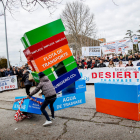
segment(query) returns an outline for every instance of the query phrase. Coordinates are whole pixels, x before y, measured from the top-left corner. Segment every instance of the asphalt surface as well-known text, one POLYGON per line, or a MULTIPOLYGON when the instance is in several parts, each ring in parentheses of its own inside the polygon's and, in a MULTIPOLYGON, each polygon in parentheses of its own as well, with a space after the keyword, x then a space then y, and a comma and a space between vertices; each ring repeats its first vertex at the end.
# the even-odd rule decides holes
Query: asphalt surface
MULTIPOLYGON (((45 121, 45 117, 42 115, 35 115, 34 113, 32 119, 25 119, 19 122, 14 121, 14 116, 16 111, 13 111, 12 108, 14 101, 15 96, 22 96, 26 95, 25 93, 25 89, 22 89, 10 91, 6 91, 0 94, 0 140, 56 140, 110 140, 140 140, 140 122, 135 121, 109 115, 97 112, 96 111, 95 99, 94 86, 92 85, 87 85, 86 98, 86 103, 82 105, 77 106, 55 112, 56 118, 50 126, 44 127, 42 125, 45 121)), ((48 107, 46 110, 50 113, 48 107)))

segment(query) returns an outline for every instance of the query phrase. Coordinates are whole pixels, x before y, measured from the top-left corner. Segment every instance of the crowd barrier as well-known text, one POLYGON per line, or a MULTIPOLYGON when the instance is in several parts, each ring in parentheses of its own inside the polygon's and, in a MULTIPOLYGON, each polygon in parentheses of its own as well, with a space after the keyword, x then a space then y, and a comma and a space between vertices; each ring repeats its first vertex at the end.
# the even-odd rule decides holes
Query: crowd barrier
POLYGON ((136 67, 118 67, 110 68, 106 67, 102 68, 86 69, 79 69, 80 74, 82 78, 82 79, 86 80, 86 83, 96 83, 101 81, 105 81, 122 82, 140 82, 140 67, 138 66, 134 66, 136 67))
POLYGON ((17 89, 18 88, 17 83, 17 76, 15 75, 11 76, 3 77, 0 78, 0 91, 8 90, 13 89, 17 89))

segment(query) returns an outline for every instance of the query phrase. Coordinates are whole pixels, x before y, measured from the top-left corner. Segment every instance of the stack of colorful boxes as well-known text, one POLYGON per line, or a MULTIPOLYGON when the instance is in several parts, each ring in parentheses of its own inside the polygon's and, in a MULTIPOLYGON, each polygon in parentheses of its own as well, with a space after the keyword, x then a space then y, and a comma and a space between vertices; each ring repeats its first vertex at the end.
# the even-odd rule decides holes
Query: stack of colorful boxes
MULTIPOLYGON (((68 45, 68 42, 66 38, 64 33, 65 29, 61 19, 58 19, 58 20, 42 26, 30 31, 25 33, 23 37, 21 39, 22 43, 24 46, 25 50, 23 51, 28 61, 28 64, 31 66, 32 70, 32 74, 36 82, 39 83, 39 79, 38 74, 39 72, 43 72, 51 81, 56 91, 56 93, 63 91, 62 90, 81 78, 81 77, 77 68, 77 65, 74 58, 68 45)), ((85 91, 84 94, 81 94, 81 97, 79 96, 81 98, 84 98, 84 101, 80 104, 85 103, 85 91)))
POLYGON ((25 33, 21 40, 25 48, 24 53, 33 71, 32 74, 36 82, 39 82, 39 78, 37 74, 39 72, 43 72, 51 81, 54 86, 57 93, 74 82, 80 78, 80 75, 77 68, 77 65, 72 54, 68 45, 68 42, 66 38, 64 33, 65 29, 61 20, 61 19, 55 21, 35 29, 25 33))
POLYGON ((98 82, 100 83, 95 83, 95 90, 96 104, 96 108, 97 112, 100 112, 112 115, 121 117, 138 121, 140 120, 140 84, 138 83, 120 82, 98 82))

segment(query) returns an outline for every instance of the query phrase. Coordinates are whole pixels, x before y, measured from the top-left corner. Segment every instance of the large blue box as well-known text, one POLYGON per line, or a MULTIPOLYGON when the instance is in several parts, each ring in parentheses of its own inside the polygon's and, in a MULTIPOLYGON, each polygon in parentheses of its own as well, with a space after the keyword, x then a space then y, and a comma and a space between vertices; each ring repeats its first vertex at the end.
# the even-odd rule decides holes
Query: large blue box
POLYGON ((64 94, 75 93, 82 93, 86 91, 86 84, 84 79, 80 79, 74 82, 74 83, 62 90, 62 94, 63 94, 66 95, 64 94))
POLYGON ((54 103, 54 109, 55 111, 60 110, 74 106, 80 105, 86 103, 85 93, 84 92, 82 93, 75 93, 77 94, 74 93, 68 94, 64 96, 57 98, 55 102, 54 103))
POLYGON ((98 98, 114 100, 119 101, 134 103, 140 103, 140 85, 139 83, 135 83, 119 82, 98 82, 100 83, 95 83, 95 97, 98 98))
POLYGON ((81 78, 81 77, 77 68, 74 69, 64 74, 54 81, 52 83, 55 89, 56 93, 60 92, 62 90, 73 83, 77 80, 81 78))
MULTIPOLYGON (((36 102, 33 101, 29 99, 25 99, 22 105, 21 106, 20 111, 25 112, 37 114, 41 114, 40 108, 42 106, 40 105, 36 102)), ((11 109, 15 110, 18 110, 20 106, 19 103, 20 102, 21 102, 21 100, 16 102, 13 104, 13 108, 11 109)), ((42 102, 44 101, 44 99, 33 97, 32 97, 34 100, 42 102)), ((28 97, 26 96, 21 96, 19 97, 15 97, 15 99, 20 99, 28 97)))
MULTIPOLYGON (((84 92, 82 93, 69 93, 63 96, 59 97, 57 97, 56 102, 55 100, 53 107, 54 105, 54 110, 56 111, 60 110, 74 106, 75 106, 86 103, 85 93, 84 92)), ((42 98, 45 99, 44 95, 42 95, 42 98)))

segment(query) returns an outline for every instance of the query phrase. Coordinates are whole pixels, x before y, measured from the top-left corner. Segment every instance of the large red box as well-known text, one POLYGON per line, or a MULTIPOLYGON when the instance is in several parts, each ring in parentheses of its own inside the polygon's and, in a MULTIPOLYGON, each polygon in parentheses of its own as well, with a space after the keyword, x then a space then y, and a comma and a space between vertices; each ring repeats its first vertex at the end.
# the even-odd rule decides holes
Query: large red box
POLYGON ((68 42, 65 36, 64 32, 63 32, 61 33, 60 33, 43 41, 29 47, 23 51, 28 61, 29 60, 35 60, 40 57, 50 52, 55 50, 56 49, 65 45, 69 43, 68 42))

